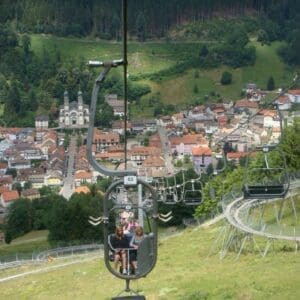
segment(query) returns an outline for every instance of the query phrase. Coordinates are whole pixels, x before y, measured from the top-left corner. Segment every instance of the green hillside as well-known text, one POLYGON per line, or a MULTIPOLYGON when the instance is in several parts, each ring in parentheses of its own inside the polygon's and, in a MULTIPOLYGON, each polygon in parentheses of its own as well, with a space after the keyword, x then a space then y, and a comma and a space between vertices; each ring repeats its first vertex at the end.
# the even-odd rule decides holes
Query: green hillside
MULTIPOLYGON (((300 256, 294 252, 294 244, 288 245, 284 243, 275 242, 275 251, 271 251, 264 259, 257 253, 247 252, 242 254, 239 260, 235 260, 237 254, 232 252, 221 261, 218 254, 207 257, 211 248, 219 233, 222 223, 219 223, 213 227, 188 229, 183 232, 164 240, 159 243, 159 255, 156 267, 146 278, 132 283, 132 288, 137 289, 146 296, 148 300, 159 300, 179 299, 183 300, 214 299, 299 299, 300 295, 299 276, 299 270, 300 256)), ((17 270, 1 271, 1 278, 21 272, 44 270, 34 274, 0 283, 2 299, 107 299, 118 294, 124 287, 124 282, 112 276, 105 268, 102 258, 98 255, 95 259, 92 255, 91 257, 68 266, 58 267, 68 261, 56 259, 52 262, 32 267, 23 267, 17 270)), ((262 244, 263 240, 256 239, 262 244)))
MULTIPOLYGON (((270 45, 262 45, 256 42, 250 42, 256 49, 257 57, 255 65, 235 69, 224 66, 213 69, 191 69, 183 73, 161 77, 157 75, 159 71, 165 70, 191 57, 197 57, 201 43, 193 42, 174 43, 168 42, 154 42, 144 43, 130 42, 128 47, 129 73, 129 78, 133 78, 138 83, 148 84, 153 92, 142 99, 142 105, 132 105, 131 114, 136 115, 152 116, 153 110, 148 100, 154 95, 160 94, 162 103, 167 104, 176 104, 178 108, 198 102, 228 100, 237 100, 241 98, 241 92, 247 83, 255 81, 261 89, 265 89, 269 77, 273 76, 277 88, 285 86, 290 82, 296 72, 282 62, 276 52, 281 43, 277 41, 270 45), (224 86, 220 84, 221 75, 223 71, 230 71, 233 76, 232 84, 224 86), (154 80, 149 79, 149 73, 154 80)), ((108 60, 122 57, 122 44, 110 42, 83 39, 60 38, 44 35, 32 35, 32 48, 35 53, 41 54, 44 46, 50 53, 58 49, 64 62, 74 65, 85 63, 91 59, 108 60)))

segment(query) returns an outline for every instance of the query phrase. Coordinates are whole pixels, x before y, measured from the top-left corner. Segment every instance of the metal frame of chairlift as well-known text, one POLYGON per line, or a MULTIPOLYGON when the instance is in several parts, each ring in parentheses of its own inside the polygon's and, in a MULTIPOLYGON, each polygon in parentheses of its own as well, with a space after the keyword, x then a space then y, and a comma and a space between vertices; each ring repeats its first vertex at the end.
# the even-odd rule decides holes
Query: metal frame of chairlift
POLYGON ((261 198, 263 199, 279 197, 284 197, 287 193, 289 189, 290 183, 289 175, 288 175, 285 157, 282 151, 276 150, 282 156, 283 167, 270 167, 268 162, 267 153, 269 153, 269 149, 266 147, 264 147, 263 151, 265 163, 266 166, 264 167, 249 169, 249 154, 247 158, 246 169, 246 173, 243 188, 244 198, 261 198), (262 181, 258 184, 250 184, 250 177, 252 173, 256 172, 256 173, 260 172, 262 175, 267 172, 271 173, 277 171, 281 171, 281 178, 282 182, 275 182, 271 184, 262 181))
POLYGON ((185 205, 196 206, 201 204, 203 200, 203 186, 201 181, 200 178, 196 178, 198 179, 193 179, 186 182, 184 185, 185 187, 187 184, 191 184, 191 189, 186 189, 184 188, 183 198, 183 202, 185 205), (200 184, 200 189, 196 188, 195 189, 195 184, 200 184), (196 197, 195 195, 196 193, 196 197), (198 193, 198 197, 197 195, 198 193))
POLYGON ((179 201, 176 186, 167 186, 165 189, 164 197, 165 197, 163 201, 166 204, 170 205, 174 205, 178 203, 179 201))
POLYGON ((153 200, 153 204, 151 214, 151 223, 148 227, 152 229, 151 233, 151 237, 153 245, 153 253, 150 254, 153 260, 150 265, 148 270, 134 275, 126 274, 121 274, 112 268, 109 259, 109 251, 110 247, 108 242, 110 233, 109 232, 109 221, 110 214, 113 210, 120 209, 130 210, 135 209, 141 209, 148 215, 144 208, 137 205, 117 205, 111 208, 109 204, 110 194, 116 187, 120 185, 124 185, 124 179, 119 179, 111 184, 111 185, 107 190, 104 197, 105 200, 103 204, 104 224, 103 232, 104 238, 104 258, 107 269, 114 275, 119 278, 127 280, 136 279, 144 277, 151 272, 154 267, 156 262, 157 252, 157 229, 158 209, 156 198, 156 193, 152 186, 148 183, 140 179, 137 179, 137 184, 141 184, 147 188, 150 192, 154 201, 153 200))

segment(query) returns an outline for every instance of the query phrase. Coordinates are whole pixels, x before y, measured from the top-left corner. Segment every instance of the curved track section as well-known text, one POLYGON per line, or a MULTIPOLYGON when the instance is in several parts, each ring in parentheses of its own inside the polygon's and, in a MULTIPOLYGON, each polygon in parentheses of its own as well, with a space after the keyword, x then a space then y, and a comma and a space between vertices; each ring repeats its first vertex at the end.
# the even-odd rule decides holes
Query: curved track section
POLYGON ((296 230, 295 226, 293 234, 282 233, 282 229, 275 233, 268 231, 266 226, 260 226, 260 228, 255 228, 255 226, 251 226, 251 222, 247 222, 247 217, 245 217, 249 212, 252 209, 261 207, 267 204, 274 203, 274 204, 279 201, 288 201, 288 199, 300 194, 300 180, 296 180, 291 183, 290 190, 288 194, 285 199, 280 198, 274 199, 263 200, 259 199, 246 199, 239 193, 231 193, 223 202, 223 206, 224 214, 230 224, 236 228, 246 233, 255 235, 271 239, 285 240, 289 241, 300 242, 300 230, 296 235, 296 230))

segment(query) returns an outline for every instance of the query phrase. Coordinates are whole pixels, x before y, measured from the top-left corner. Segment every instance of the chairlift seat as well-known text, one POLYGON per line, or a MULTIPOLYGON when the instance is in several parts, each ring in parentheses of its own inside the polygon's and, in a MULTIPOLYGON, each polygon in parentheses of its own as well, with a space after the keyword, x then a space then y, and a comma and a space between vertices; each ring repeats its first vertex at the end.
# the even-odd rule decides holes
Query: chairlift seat
POLYGON ((251 185, 249 186, 244 186, 244 197, 247 198, 267 198, 280 197, 284 197, 287 192, 287 190, 284 185, 267 185, 261 186, 255 185, 251 185))
POLYGON ((199 190, 186 190, 184 193, 183 203, 186 205, 191 205, 191 206, 195 205, 200 205, 202 202, 202 192, 199 190))

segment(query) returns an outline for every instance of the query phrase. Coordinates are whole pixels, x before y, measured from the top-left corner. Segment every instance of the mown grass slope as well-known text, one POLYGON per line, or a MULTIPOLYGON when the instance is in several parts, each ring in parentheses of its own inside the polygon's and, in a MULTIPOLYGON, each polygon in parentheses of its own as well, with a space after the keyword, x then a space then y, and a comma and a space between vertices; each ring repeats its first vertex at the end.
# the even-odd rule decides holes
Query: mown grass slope
MULTIPOLYGON (((264 259, 256 252, 249 251, 242 253, 239 260, 235 260, 237 254, 232 252, 220 261, 217 248, 214 255, 207 257, 211 247, 218 236, 221 223, 209 228, 203 228, 187 229, 182 233, 169 238, 160 242, 158 260, 156 267, 146 278, 131 283, 132 289, 137 289, 150 300, 188 299, 192 300, 199 299, 299 299, 300 295, 299 276, 300 255, 292 250, 285 252, 281 249, 293 249, 284 243, 276 243, 275 251, 271 251, 264 259)), ((121 292, 124 287, 124 282, 114 277, 105 269, 103 261, 100 255, 96 258, 60 268, 47 270, 46 267, 53 267, 61 262, 55 261, 42 266, 21 268, 12 272, 31 271, 35 269, 45 269, 39 273, 1 283, 1 296, 6 299, 109 299, 121 292)), ((9 273, 3 272, 1 277, 9 273)), ((262 239, 259 243, 263 245, 262 239)), ((11 276, 12 271, 8 271, 11 276)))

